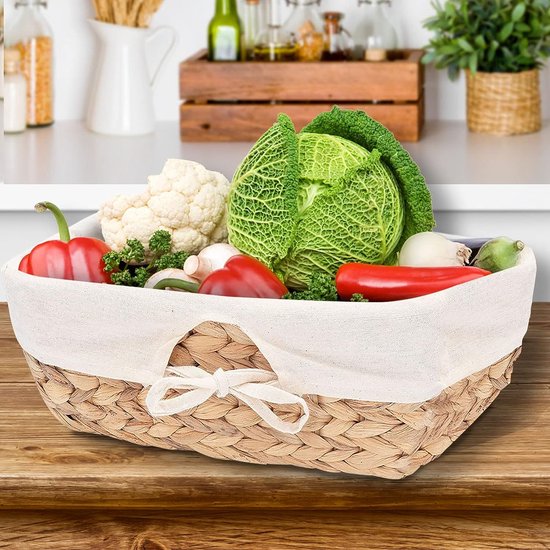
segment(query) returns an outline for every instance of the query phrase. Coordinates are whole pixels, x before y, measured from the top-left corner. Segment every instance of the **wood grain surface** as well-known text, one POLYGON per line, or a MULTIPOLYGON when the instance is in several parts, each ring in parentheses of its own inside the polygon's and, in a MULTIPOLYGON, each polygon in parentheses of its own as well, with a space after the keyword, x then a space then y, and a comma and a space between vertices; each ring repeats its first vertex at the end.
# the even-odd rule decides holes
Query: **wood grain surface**
POLYGON ((375 63, 363 62, 332 62, 310 63, 282 62, 216 63, 208 62, 205 57, 196 56, 180 64, 180 98, 184 100, 203 101, 218 100, 265 101, 326 101, 330 102, 407 101, 417 101, 422 97, 424 68, 420 62, 422 50, 404 50, 406 56, 401 60, 375 63))
POLYGON ((292 513, 259 511, 210 513, 206 512, 146 512, 139 510, 126 510, 109 514, 102 512, 29 512, 23 516, 14 511, 3 514, 0 526, 0 538, 9 548, 29 550, 169 550, 183 549, 204 550, 316 550, 320 549, 341 550, 387 550, 392 548, 406 550, 493 550, 497 549, 532 550, 547 549, 550 538, 550 527, 545 513, 541 511, 517 512, 502 512, 497 515, 485 512, 403 513, 344 511, 324 511, 313 514, 302 511, 292 513))
POLYGON ((53 418, 41 400, 10 327, 6 305, 0 305, 0 529, 0 548, 29 549, 131 549, 227 548, 308 549, 325 548, 482 549, 505 548, 531 550, 550 546, 550 304, 534 304, 532 321, 510 385, 483 416, 440 458, 405 480, 395 481, 329 474, 286 467, 268 467, 218 461, 194 454, 141 447, 102 437, 70 432, 53 418))
POLYGON ((419 50, 400 50, 399 59, 382 62, 319 62, 307 63, 285 62, 247 62, 213 63, 207 61, 205 52, 201 52, 180 64, 180 134, 182 141, 216 142, 235 141, 256 141, 274 122, 278 113, 283 112, 290 115, 299 130, 320 113, 329 110, 336 104, 349 109, 361 109, 390 129, 400 141, 419 141, 424 119, 424 67, 420 62, 423 52, 419 50))
MULTIPOLYGON (((184 102, 180 107, 180 134, 182 141, 202 142, 255 141, 276 121, 279 113, 284 112, 292 119, 298 132, 319 114, 330 110, 335 102, 329 103, 240 104, 221 103, 217 104, 198 104, 191 102, 184 102)), ((400 141, 414 142, 419 140, 423 122, 423 100, 413 103, 391 104, 360 104, 356 103, 340 105, 348 109, 362 110, 392 131, 400 141)))

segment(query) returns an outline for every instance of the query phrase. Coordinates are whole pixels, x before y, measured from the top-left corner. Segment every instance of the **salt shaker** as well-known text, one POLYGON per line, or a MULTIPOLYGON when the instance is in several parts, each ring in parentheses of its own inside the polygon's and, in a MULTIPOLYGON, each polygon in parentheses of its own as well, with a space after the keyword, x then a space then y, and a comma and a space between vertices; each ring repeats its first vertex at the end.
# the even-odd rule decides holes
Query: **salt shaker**
POLYGON ((21 71, 21 58, 19 50, 11 48, 6 48, 4 57, 4 133, 15 133, 24 131, 26 127, 27 101, 27 82, 25 77, 21 71))

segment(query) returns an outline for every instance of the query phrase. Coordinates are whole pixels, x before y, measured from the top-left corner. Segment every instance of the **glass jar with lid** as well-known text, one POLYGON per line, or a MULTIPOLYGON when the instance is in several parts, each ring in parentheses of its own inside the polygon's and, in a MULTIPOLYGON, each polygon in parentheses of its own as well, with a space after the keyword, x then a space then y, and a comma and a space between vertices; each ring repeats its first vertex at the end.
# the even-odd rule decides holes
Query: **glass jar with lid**
POLYGON ((296 46, 296 56, 298 61, 317 61, 321 60, 323 49, 323 27, 321 18, 319 12, 320 0, 286 0, 288 5, 293 7, 292 11, 284 26, 284 30, 291 35, 296 46))
POLYGON ((388 59, 389 53, 397 48, 397 34, 384 9, 384 5, 391 6, 391 0, 359 0, 359 5, 366 4, 370 7, 365 21, 360 30, 363 34, 364 38, 363 43, 364 59, 367 61, 384 61, 388 59))
POLYGON ((343 28, 341 21, 344 17, 344 13, 331 11, 323 13, 324 19, 324 45, 322 57, 322 61, 345 61, 353 59, 353 41, 349 32, 343 28))
POLYGON ((7 46, 18 48, 21 55, 21 66, 27 80, 27 126, 45 126, 54 123, 53 100, 53 34, 43 12, 47 5, 46 0, 16 0, 13 24, 5 31, 5 41, 7 46))
POLYGON ((292 37, 281 24, 281 11, 280 0, 268 0, 267 9, 267 21, 262 30, 258 35, 256 39, 256 43, 254 47, 253 56, 253 61, 294 61, 296 58, 296 46, 292 37))

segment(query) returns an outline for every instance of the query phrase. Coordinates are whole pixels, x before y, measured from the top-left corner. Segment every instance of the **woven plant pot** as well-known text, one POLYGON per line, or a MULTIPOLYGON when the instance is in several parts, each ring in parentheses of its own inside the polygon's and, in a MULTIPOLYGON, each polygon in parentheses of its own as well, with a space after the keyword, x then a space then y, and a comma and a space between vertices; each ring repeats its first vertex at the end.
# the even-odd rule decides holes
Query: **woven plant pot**
POLYGON ((541 127, 541 110, 540 77, 538 69, 516 73, 494 73, 478 72, 474 74, 467 70, 467 117, 469 129, 474 132, 497 135, 510 135, 531 133, 539 131, 541 127))
MULTIPOLYGON (((403 478, 436 458, 480 416, 509 382, 514 362, 520 352, 519 348, 500 361, 454 384, 429 401, 411 404, 387 403, 337 399, 313 395, 303 396, 310 410, 310 417, 301 431, 294 435, 280 433, 269 426, 252 410, 232 395, 222 398, 214 396, 195 408, 173 416, 151 417, 145 404, 148 388, 140 384, 78 373, 43 364, 26 353, 26 358, 44 401, 58 419, 73 430, 104 435, 138 444, 176 450, 192 450, 214 458, 262 464, 290 465, 327 471, 367 475, 393 479, 403 478)), ((182 338, 171 354, 169 365, 197 365, 212 374, 219 368, 226 370, 250 368, 272 370, 255 344, 237 326, 206 321, 182 338)), ((274 405, 273 410, 283 419, 294 422, 301 414, 298 405, 274 405)), ((171 390, 170 398, 182 390, 171 390)))

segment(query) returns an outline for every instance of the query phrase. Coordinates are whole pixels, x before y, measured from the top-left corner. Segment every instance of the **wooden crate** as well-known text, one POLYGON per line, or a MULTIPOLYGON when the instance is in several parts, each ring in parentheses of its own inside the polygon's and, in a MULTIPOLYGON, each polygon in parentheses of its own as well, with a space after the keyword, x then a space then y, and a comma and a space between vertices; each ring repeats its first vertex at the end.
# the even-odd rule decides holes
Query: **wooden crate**
POLYGON ((424 116, 424 72, 421 64, 422 50, 400 50, 387 62, 318 62, 314 63, 288 62, 275 63, 263 62, 245 62, 215 63, 207 61, 205 51, 201 52, 180 64, 180 128, 182 141, 255 141, 275 120, 278 113, 284 112, 292 118, 298 130, 318 114, 329 109, 336 104, 344 108, 361 109, 393 131, 397 138, 403 141, 417 141, 420 137, 424 116))

